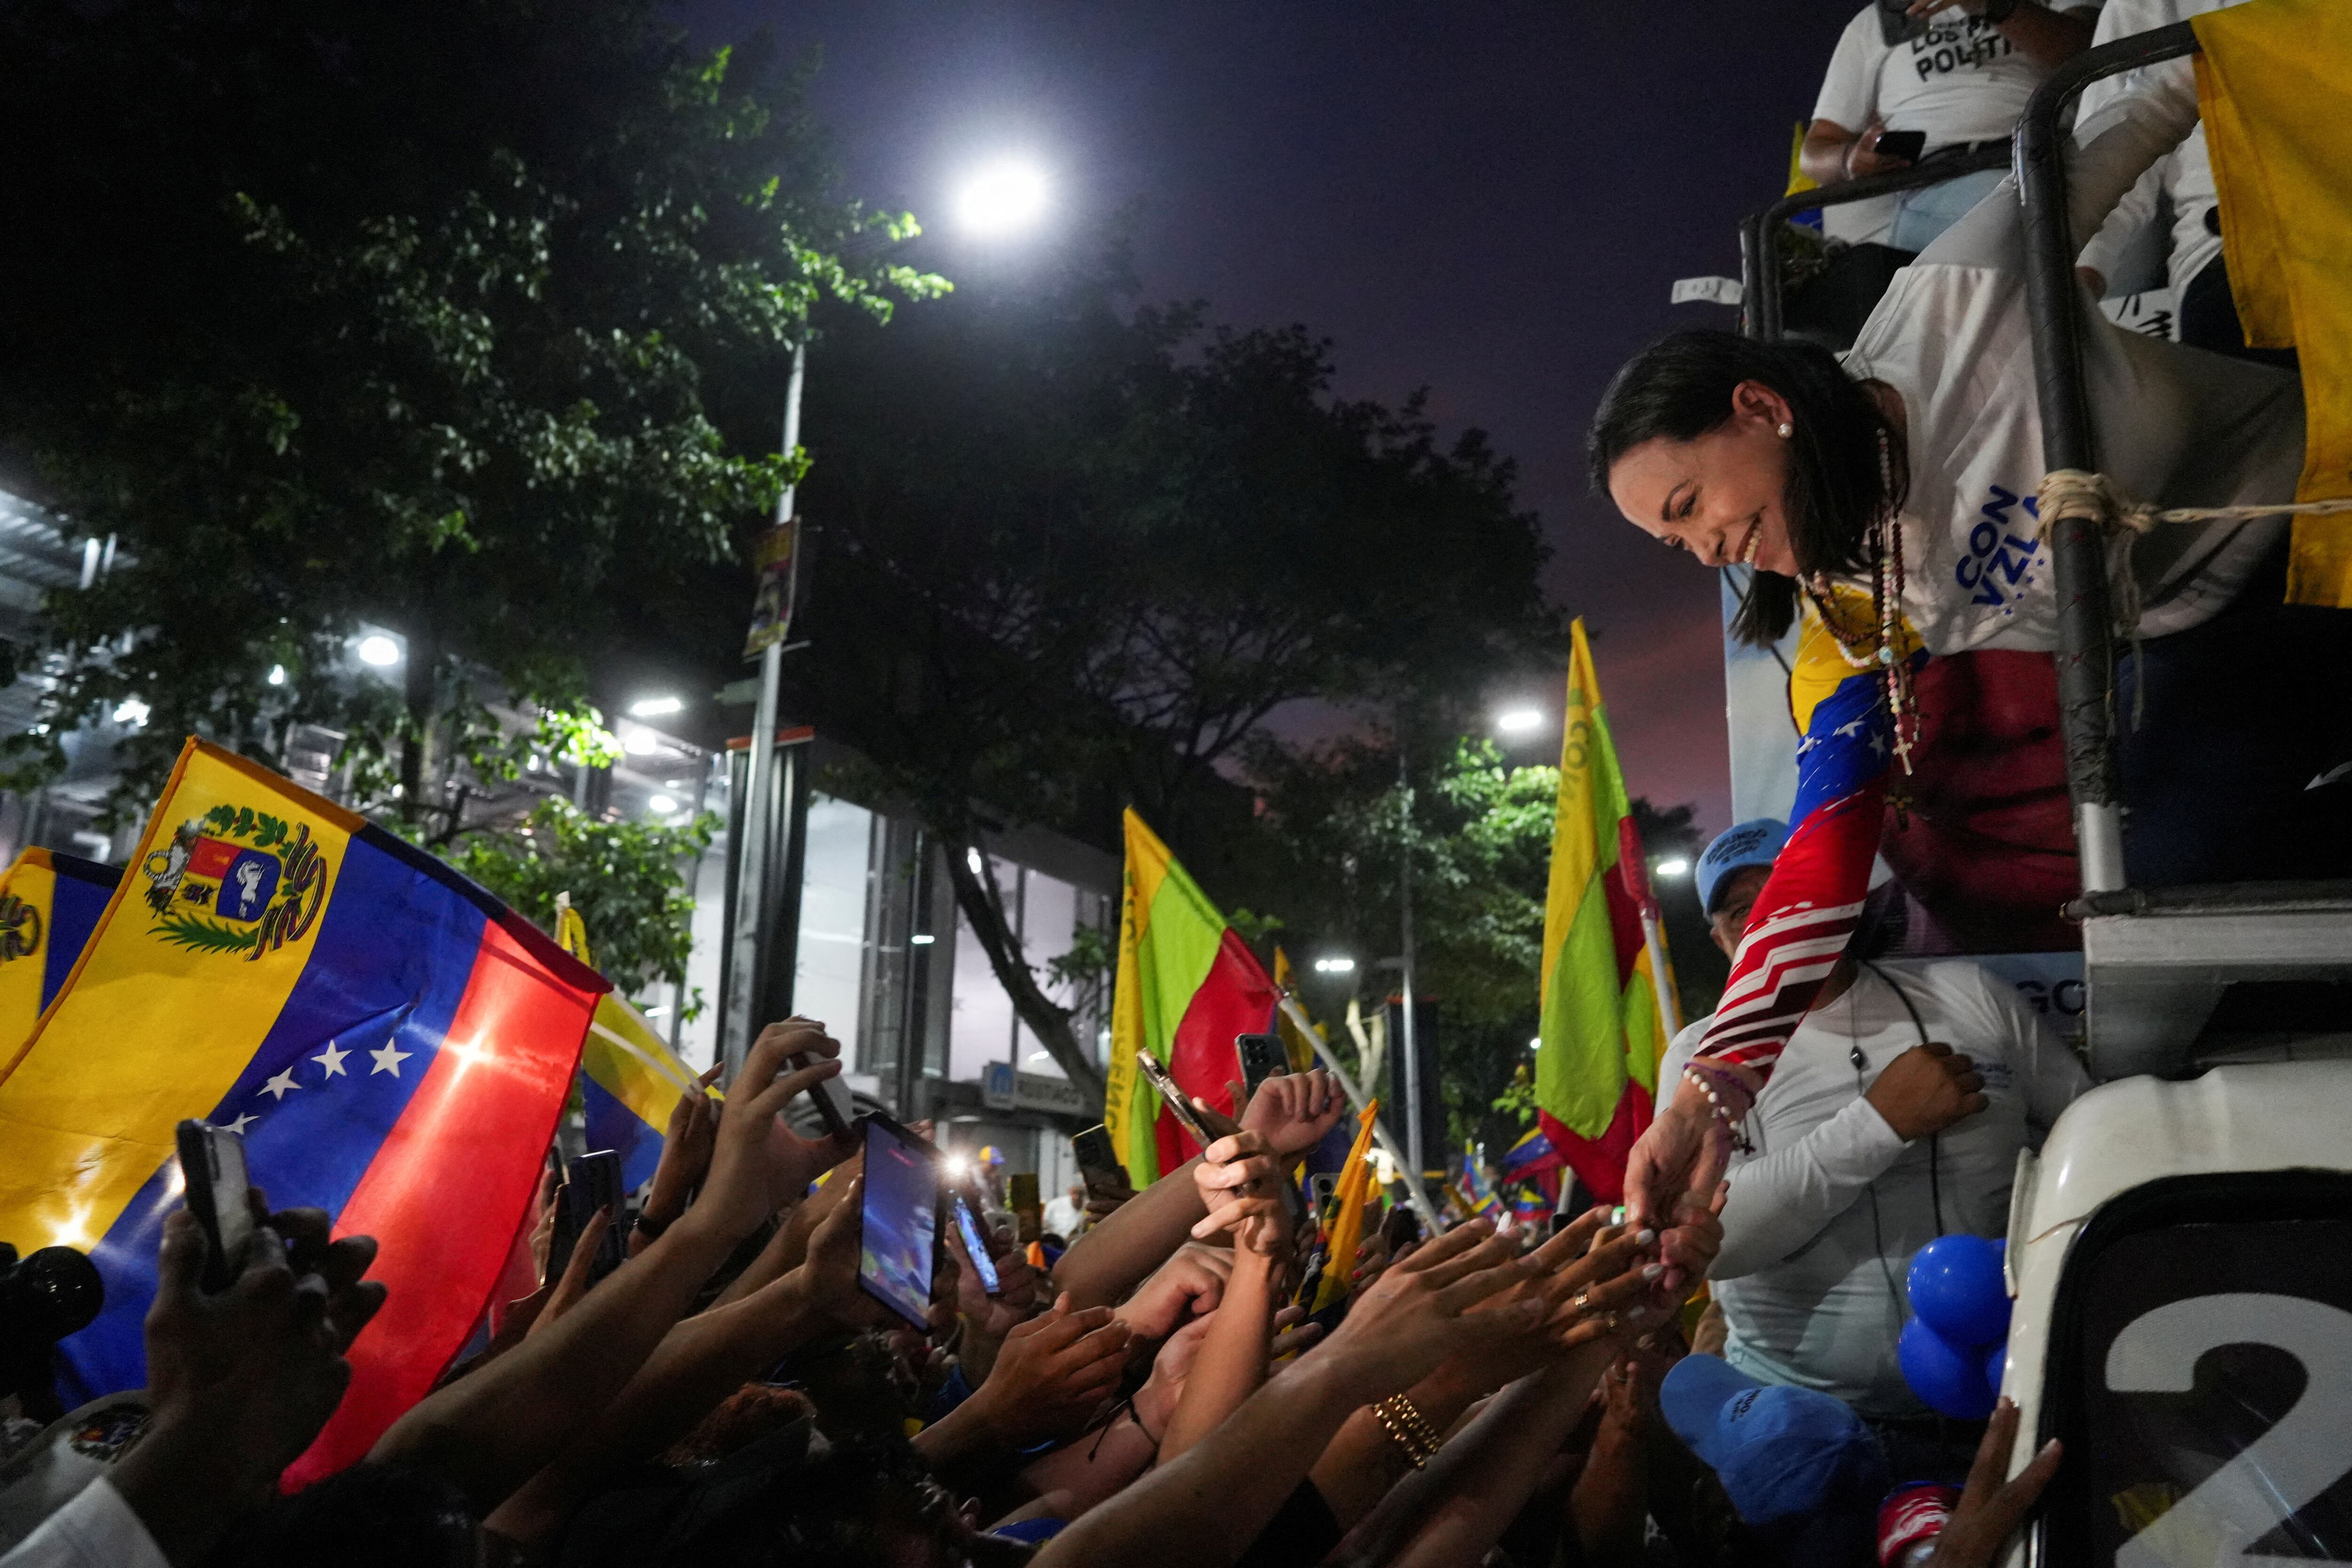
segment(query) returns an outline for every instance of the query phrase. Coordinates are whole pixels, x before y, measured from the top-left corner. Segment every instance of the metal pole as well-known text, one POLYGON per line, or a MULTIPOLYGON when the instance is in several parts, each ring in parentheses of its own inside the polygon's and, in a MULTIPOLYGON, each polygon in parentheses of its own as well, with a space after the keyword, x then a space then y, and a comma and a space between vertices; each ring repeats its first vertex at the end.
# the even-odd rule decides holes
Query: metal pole
POLYGON ((1401 978, 1403 994, 1402 1022, 1406 1131, 1405 1141, 1412 1178, 1416 1187, 1425 1168, 1422 1119, 1421 1064, 1417 1051, 1415 975, 1415 947, 1412 907, 1411 851, 1412 803, 1405 745, 1400 735, 1400 790, 1401 843, 1400 883, 1401 916, 1401 978))
MULTIPOLYGON (((782 647, 781 638, 764 649, 747 768, 746 797, 736 818, 743 836, 735 892, 734 945, 729 969, 730 986, 722 1042, 730 1082, 740 1069, 760 1025, 754 1016, 769 889, 775 752, 782 647)), ((794 346, 782 425, 782 449, 788 457, 798 445, 805 369, 805 334, 794 346)), ((793 517, 794 486, 787 486, 779 494, 774 520, 781 526, 793 517)))
MULTIPOLYGON (((1280 997, 1279 1007, 1308 1041, 1324 1067, 1339 1083, 1360 1116, 1370 1102, 1365 1092, 1340 1063, 1294 998, 1286 993, 1280 997)), ((1403 1172, 1409 1200, 1434 1235, 1444 1227, 1423 1187, 1419 1170, 1411 1167, 1387 1131, 1376 1119, 1373 1127, 1374 1141, 1403 1172)))
MULTIPOLYGON (((2193 27, 2184 22, 2116 41, 2077 56, 2040 85, 2016 131, 2015 155, 2023 219, 2028 308, 2046 469, 2096 470, 2097 459, 2082 361, 2084 323, 2074 267, 2076 252, 2066 198, 2064 110, 2084 85, 2101 77, 2195 51, 2193 27)), ((2106 537, 2101 517, 2067 515, 2050 519, 2059 622, 2056 674, 2070 792, 2074 800, 2083 888, 2089 894, 2125 888, 2120 786, 2114 740, 2114 638, 2108 591, 2106 537)))

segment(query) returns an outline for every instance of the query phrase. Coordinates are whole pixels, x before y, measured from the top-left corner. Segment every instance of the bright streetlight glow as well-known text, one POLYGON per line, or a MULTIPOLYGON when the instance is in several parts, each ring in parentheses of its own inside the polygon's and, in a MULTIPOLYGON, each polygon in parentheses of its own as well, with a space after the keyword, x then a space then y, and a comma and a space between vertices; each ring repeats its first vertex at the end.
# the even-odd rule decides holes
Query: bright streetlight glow
POLYGON ((656 814, 666 815, 675 812, 677 809, 677 801, 667 795, 654 795, 648 802, 649 809, 656 814))
POLYGON ((635 757, 649 755, 660 749, 660 739, 654 731, 641 727, 630 731, 622 740, 625 752, 635 757))
POLYGON ((911 945, 919 946, 926 946, 934 944, 936 940, 934 934, 925 933, 918 933, 911 936, 909 939, 911 945))
POLYGON ((983 169, 964 185, 957 203, 959 218, 967 228, 986 235, 1007 235, 1028 226, 1042 215, 1049 203, 1049 187, 1045 173, 1032 163, 1008 159, 983 169))
POLYGON ((1350 956, 1329 956, 1315 959, 1314 966, 1316 971, 1325 973, 1350 973, 1356 968, 1356 961, 1350 956))
POLYGON ((282 664, 273 665, 268 675, 268 683, 273 686, 281 686, 286 684, 288 677, 287 672, 282 664))
POLYGON ((1545 721, 1545 716, 1538 710, 1531 708, 1507 710, 1497 716, 1495 722, 1496 729, 1507 734, 1521 734, 1530 732, 1541 727, 1545 721))
POLYGON ((150 706, 136 697, 126 698, 111 711, 114 722, 134 728, 143 727, 150 716, 150 706))
POLYGON ((359 642, 356 652, 361 661, 372 666, 383 667, 399 664, 403 658, 399 644, 391 637, 379 633, 366 636, 359 642))
POLYGON ((1528 1049, 1531 1051, 1538 1051, 1541 1043, 1540 1037, 1530 1038, 1528 1049))
POLYGON ((633 704, 628 711, 633 716, 646 718, 676 714, 682 711, 685 706, 683 699, 674 695, 664 695, 642 699, 633 704))
POLYGON ((1657 874, 1663 877, 1679 877, 1688 873, 1691 868, 1690 862, 1686 858, 1675 857, 1660 862, 1655 868, 1657 874))

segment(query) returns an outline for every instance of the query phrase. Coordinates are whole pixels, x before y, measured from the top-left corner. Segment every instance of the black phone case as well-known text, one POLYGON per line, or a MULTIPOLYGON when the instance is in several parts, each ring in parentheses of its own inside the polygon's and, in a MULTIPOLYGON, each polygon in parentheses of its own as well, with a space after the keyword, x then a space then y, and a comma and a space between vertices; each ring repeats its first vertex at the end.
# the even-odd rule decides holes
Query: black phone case
POLYGON ((216 1185, 218 1175, 213 1155, 215 1135, 236 1136, 189 1118, 176 1124, 175 1137, 187 1210, 196 1218, 205 1236, 205 1252, 199 1284, 207 1294, 226 1290, 235 1278, 236 1265, 228 1256, 223 1232, 216 1185))
POLYGON ((1236 1047, 1241 1067, 1245 1107, 1268 1078, 1286 1073, 1290 1068, 1288 1055, 1278 1035, 1268 1033, 1246 1033, 1236 1036, 1236 1047))
POLYGON ((1089 1195, 1107 1197, 1129 1184, 1128 1173, 1117 1155, 1106 1127, 1098 1124, 1074 1134, 1071 1140, 1073 1156, 1089 1195))
POLYGON ((620 1181, 619 1155, 613 1151, 595 1151, 570 1163, 550 1248, 547 1280, 551 1283, 562 1276, 583 1236, 584 1229, 600 1207, 611 1207, 612 1213, 605 1229, 594 1241, 599 1254, 591 1267, 591 1282, 600 1280, 618 1267, 625 1254, 625 1236, 620 1181))

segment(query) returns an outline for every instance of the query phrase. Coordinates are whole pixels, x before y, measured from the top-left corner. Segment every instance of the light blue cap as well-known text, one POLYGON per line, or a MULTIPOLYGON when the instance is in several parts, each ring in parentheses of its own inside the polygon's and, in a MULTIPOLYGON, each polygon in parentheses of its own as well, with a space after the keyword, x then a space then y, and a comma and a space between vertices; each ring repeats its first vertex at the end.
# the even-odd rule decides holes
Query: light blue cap
POLYGON ((1704 911, 1711 917, 1716 912, 1716 894, 1731 873, 1750 866, 1770 867, 1789 838, 1789 824, 1778 819, 1758 818, 1729 828, 1711 841, 1696 863, 1696 887, 1704 911))

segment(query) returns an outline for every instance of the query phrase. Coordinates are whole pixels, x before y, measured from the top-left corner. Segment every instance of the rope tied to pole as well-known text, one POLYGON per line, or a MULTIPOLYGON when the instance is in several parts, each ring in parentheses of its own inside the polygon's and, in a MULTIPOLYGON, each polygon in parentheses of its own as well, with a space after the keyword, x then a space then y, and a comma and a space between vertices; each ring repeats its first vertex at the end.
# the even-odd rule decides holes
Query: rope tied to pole
MULTIPOLYGON (((2062 519, 2084 519, 2100 529, 2108 540, 2109 591, 2116 632, 2130 640, 2137 669, 2142 643, 2138 628, 2142 607, 2138 580, 2130 570, 2130 543, 2159 524, 2242 521, 2279 515, 2313 516, 2352 513, 2352 497, 2311 501, 2200 507, 2161 507, 2130 499, 2105 474, 2063 467, 2045 473, 2037 495, 2041 540, 2054 549, 2056 528, 2062 519)), ((2137 730, 2144 715, 2145 682, 2136 679, 2130 725, 2137 730)))

